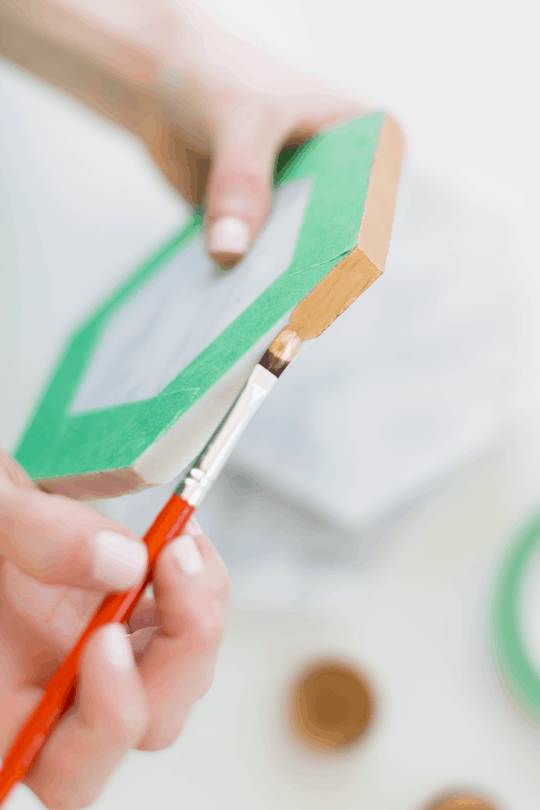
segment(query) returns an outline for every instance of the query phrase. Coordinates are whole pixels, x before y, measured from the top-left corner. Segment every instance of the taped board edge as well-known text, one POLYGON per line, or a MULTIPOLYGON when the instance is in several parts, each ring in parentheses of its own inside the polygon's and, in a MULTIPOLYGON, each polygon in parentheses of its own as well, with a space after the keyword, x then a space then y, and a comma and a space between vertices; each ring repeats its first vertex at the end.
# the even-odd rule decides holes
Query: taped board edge
POLYGON ((36 484, 44 491, 64 495, 77 500, 93 500, 114 498, 127 494, 134 494, 143 490, 168 483, 183 472, 200 451, 234 401, 263 352, 290 317, 289 312, 240 359, 214 387, 209 390, 190 410, 141 454, 131 466, 96 472, 62 476, 46 479, 36 479, 36 484))
POLYGON ((371 166, 367 193, 356 245, 350 252, 340 258, 328 273, 296 307, 255 344, 250 351, 235 364, 220 381, 220 392, 213 387, 182 417, 160 436, 128 467, 36 480, 41 489, 81 500, 112 498, 168 483, 185 470, 222 419, 224 413, 232 403, 255 364, 266 348, 287 324, 291 325, 302 340, 309 340, 319 335, 384 272, 389 247, 402 154, 402 140, 400 130, 394 119, 386 115, 381 127, 371 166), (206 428, 205 439, 201 440, 201 429, 204 424, 206 428))

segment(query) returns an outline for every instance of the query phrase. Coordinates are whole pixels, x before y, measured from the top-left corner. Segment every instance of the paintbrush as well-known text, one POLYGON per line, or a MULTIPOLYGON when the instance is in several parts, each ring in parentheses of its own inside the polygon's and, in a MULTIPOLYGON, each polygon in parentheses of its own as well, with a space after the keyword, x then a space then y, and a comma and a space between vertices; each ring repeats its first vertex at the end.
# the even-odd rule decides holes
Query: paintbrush
POLYGON ((191 516, 201 504, 222 469, 243 432, 276 383, 279 377, 300 348, 301 340, 289 327, 278 336, 252 371, 241 392, 216 430, 144 537, 148 550, 148 573, 143 585, 130 591, 106 596, 75 646, 68 654, 47 686, 37 707, 20 731, 5 758, 0 773, 0 803, 4 800, 15 784, 24 778, 48 735, 73 702, 82 652, 89 638, 95 630, 108 623, 128 621, 141 596, 152 581, 155 564, 164 546, 181 534, 191 516))
POLYGON ((16 784, 24 778, 50 732, 73 703, 82 651, 91 634, 106 623, 127 622, 146 588, 152 581, 155 564, 163 547, 181 534, 191 516, 200 505, 225 464, 240 437, 299 349, 303 341, 316 338, 383 272, 360 250, 356 248, 344 257, 294 310, 289 325, 280 332, 252 371, 239 396, 144 537, 148 550, 148 574, 142 585, 130 591, 106 596, 75 646, 68 654, 47 686, 37 707, 18 734, 4 760, 0 775, 0 804, 16 784))
POLYGON ((144 537, 148 550, 148 574, 142 585, 130 591, 106 596, 75 646, 68 654, 47 686, 37 707, 19 732, 4 760, 0 775, 0 804, 14 786, 25 777, 49 733, 73 703, 82 652, 90 636, 100 627, 109 623, 128 621, 139 599, 153 579, 153 572, 158 556, 165 545, 181 534, 191 516, 201 504, 226 462, 240 437, 299 349, 303 341, 318 337, 381 272, 359 250, 357 255, 353 252, 339 263, 295 309, 290 323, 275 339, 252 371, 241 392, 220 424, 144 537))
POLYGON ((149 556, 147 577, 139 588, 105 597, 89 625, 48 684, 36 709, 20 731, 5 758, 0 774, 0 804, 16 783, 24 778, 51 730, 73 703, 81 655, 86 642, 95 630, 108 623, 128 621, 141 595, 152 581, 155 564, 163 547, 181 534, 189 519, 202 502, 245 429, 299 349, 303 342, 318 337, 384 270, 391 230, 395 195, 400 163, 401 145, 399 131, 393 120, 388 117, 380 135, 377 153, 371 169, 370 181, 356 244, 297 305, 292 314, 290 322, 273 341, 251 373, 239 396, 145 536, 149 556))
POLYGON ((108 623, 127 622, 146 588, 152 582, 155 564, 163 547, 181 534, 191 516, 201 504, 226 462, 242 434, 300 348, 303 341, 318 337, 382 272, 357 248, 336 265, 305 299, 293 311, 289 325, 280 332, 254 368, 236 400, 218 427, 144 537, 148 550, 148 574, 142 585, 129 591, 106 596, 75 646, 68 654, 47 686, 37 707, 19 732, 4 760, 0 775, 0 804, 15 785, 25 777, 49 733, 73 703, 82 652, 90 636, 100 627, 108 623))

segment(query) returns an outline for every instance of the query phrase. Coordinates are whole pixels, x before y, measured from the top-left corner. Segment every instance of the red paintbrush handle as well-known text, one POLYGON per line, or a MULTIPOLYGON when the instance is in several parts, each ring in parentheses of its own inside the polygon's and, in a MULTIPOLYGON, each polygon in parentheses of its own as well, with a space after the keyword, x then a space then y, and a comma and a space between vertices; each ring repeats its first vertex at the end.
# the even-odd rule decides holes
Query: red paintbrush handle
POLYGON ((73 700, 79 668, 79 664, 83 649, 91 634, 100 627, 108 623, 127 621, 146 587, 152 580, 154 567, 160 552, 165 545, 181 533, 194 511, 193 507, 174 494, 156 519, 144 538, 149 554, 149 571, 144 583, 137 589, 105 597, 93 618, 75 646, 68 654, 47 686, 36 709, 20 731, 4 760, 0 775, 0 804, 16 783, 23 779, 47 736, 73 700))

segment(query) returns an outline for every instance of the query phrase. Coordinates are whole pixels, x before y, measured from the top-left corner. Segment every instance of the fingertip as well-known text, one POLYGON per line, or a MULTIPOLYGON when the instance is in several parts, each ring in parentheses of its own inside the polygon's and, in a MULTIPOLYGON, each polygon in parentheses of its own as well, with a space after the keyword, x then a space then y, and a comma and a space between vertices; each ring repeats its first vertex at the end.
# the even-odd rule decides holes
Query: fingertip
POLYGON ((174 540, 170 545, 171 550, 170 552, 173 557, 175 563, 182 573, 191 577, 198 576, 204 572, 205 568, 204 562, 198 547, 193 537, 188 534, 183 534, 174 540))
POLYGON ((22 489, 37 490, 37 485, 29 476, 23 468, 9 455, 0 449, 0 484, 4 483, 8 483, 22 489))
POLYGON ((121 733, 142 731, 147 720, 147 706, 137 668, 131 641, 122 623, 112 623, 99 628, 89 640, 84 650, 81 665, 81 696, 79 707, 88 726, 98 727, 105 717, 109 717, 111 728, 114 723, 121 733))
POLYGON ((209 231, 209 253, 218 266, 225 270, 231 269, 239 263, 249 248, 252 236, 251 226, 243 219, 237 216, 227 215, 221 217, 211 224, 209 231))
POLYGON ((94 690, 96 681, 108 681, 110 677, 127 673, 134 668, 134 658, 129 636, 124 625, 120 623, 109 623, 96 629, 85 645, 82 655, 81 668, 86 685, 90 679, 94 690))
POLYGON ((129 538, 119 532, 108 529, 102 529, 95 534, 93 542, 93 560, 91 572, 97 584, 109 590, 113 589, 118 592, 130 589, 140 580, 146 571, 148 560, 148 552, 145 544, 129 538))
POLYGON ((273 170, 279 137, 275 132, 259 131, 247 140, 238 141, 238 134, 235 130, 226 133, 219 141, 215 160, 213 165, 205 207, 206 217, 206 235, 208 251, 213 260, 223 269, 230 269, 238 264, 252 246, 265 222, 271 207, 273 170))
POLYGON ((136 586, 143 578, 147 569, 148 553, 146 546, 141 540, 88 506, 61 496, 33 490, 15 488, 0 498, 0 552, 19 568, 42 583, 61 584, 113 593, 123 592, 136 586))
POLYGON ((189 520, 187 524, 183 533, 188 534, 195 539, 204 534, 204 533, 197 519, 193 515, 189 520))
POLYGON ((102 634, 101 641, 103 653, 108 665, 118 672, 125 672, 133 669, 134 665, 133 651, 125 629, 121 623, 115 623, 106 626, 102 634))
POLYGON ((76 700, 74 705, 53 729, 30 772, 24 782, 48 808, 86 808, 96 800, 115 769, 143 735, 149 723, 148 701, 134 659, 130 642, 120 624, 110 624, 97 630, 85 645, 78 674, 76 700))

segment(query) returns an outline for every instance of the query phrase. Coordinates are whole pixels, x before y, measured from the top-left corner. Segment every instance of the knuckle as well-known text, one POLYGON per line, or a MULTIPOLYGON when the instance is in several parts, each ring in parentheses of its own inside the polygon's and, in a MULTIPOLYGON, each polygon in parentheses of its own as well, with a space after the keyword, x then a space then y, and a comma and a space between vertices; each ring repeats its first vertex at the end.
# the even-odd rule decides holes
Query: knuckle
POLYGON ((223 166, 221 171, 215 173, 210 192, 209 214, 211 223, 223 216, 239 216, 246 221, 254 229, 260 226, 267 216, 271 205, 271 187, 270 178, 262 167, 254 165, 249 166, 249 158, 245 157, 240 166, 240 159, 233 159, 223 166))
POLYGON ((231 591, 231 584, 229 574, 223 565, 223 570, 213 584, 211 591, 211 603, 213 604, 217 614, 221 617, 224 609, 227 606, 230 599, 231 591))
MULTIPOLYGON (((212 217, 216 218, 223 213, 227 213, 232 200, 236 203, 240 199, 250 203, 260 205, 269 201, 270 197, 270 189, 266 178, 258 166, 250 166, 247 159, 242 160, 240 158, 230 160, 215 177, 214 184, 211 194, 212 202, 212 217)), ((244 215, 250 212, 247 206, 244 215)))
POLYGON ((98 796, 90 796, 82 798, 74 798, 70 796, 63 796, 60 798, 56 795, 47 799, 43 797, 39 796, 41 800, 49 810, 83 810, 92 804, 98 796))
POLYGON ((142 714, 136 718, 130 718, 124 721, 125 723, 126 734, 132 743, 139 739, 146 730, 148 725, 148 717, 145 713, 144 717, 142 714))
POLYGON ((56 780, 47 780, 47 784, 39 787, 30 783, 31 790, 48 810, 82 810, 92 804, 99 795, 93 791, 88 792, 74 791, 68 789, 58 790, 56 780))
POLYGON ((214 669, 201 681, 196 697, 196 701, 202 699, 208 692, 213 685, 214 677, 214 669))
POLYGON ((73 509, 65 509, 63 496, 52 495, 26 489, 17 489, 0 499, 0 540, 6 541, 12 549, 15 556, 13 561, 27 570, 31 568, 33 576, 62 582, 65 576, 78 576, 85 573, 88 567, 89 543, 81 526, 85 520, 78 519, 73 509))
POLYGON ((165 731, 161 729, 152 729, 144 735, 144 736, 138 743, 136 747, 137 750, 148 752, 156 752, 164 750, 172 746, 183 732, 185 723, 181 723, 175 731, 165 731))
POLYGON ((28 484, 28 478, 26 475, 17 463, 12 457, 0 450, 0 476, 16 487, 22 487, 28 484))
POLYGON ((108 733, 113 744, 124 747, 128 746, 131 747, 145 732, 148 726, 149 720, 148 711, 141 701, 134 700, 130 702, 125 702, 122 708, 115 716, 111 716, 108 729, 108 733))
POLYGON ((193 635, 193 640, 198 652, 205 653, 213 649, 221 643, 225 629, 225 621, 216 615, 206 617, 204 621, 199 622, 193 635))
POLYGON ((234 186, 236 190, 241 190, 250 194, 260 193, 263 188, 264 181, 259 170, 255 166, 251 167, 245 163, 241 164, 239 158, 238 161, 232 162, 225 168, 221 177, 223 185, 230 186, 234 186))
POLYGON ((214 95, 214 99, 216 110, 216 122, 219 120, 218 113, 226 114, 234 111, 243 104, 243 99, 239 88, 229 83, 222 83, 215 88, 214 95))
POLYGON ((231 582, 230 577, 227 571, 226 571, 221 581, 218 591, 217 595, 220 600, 225 603, 229 602, 231 594, 231 582))

